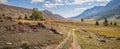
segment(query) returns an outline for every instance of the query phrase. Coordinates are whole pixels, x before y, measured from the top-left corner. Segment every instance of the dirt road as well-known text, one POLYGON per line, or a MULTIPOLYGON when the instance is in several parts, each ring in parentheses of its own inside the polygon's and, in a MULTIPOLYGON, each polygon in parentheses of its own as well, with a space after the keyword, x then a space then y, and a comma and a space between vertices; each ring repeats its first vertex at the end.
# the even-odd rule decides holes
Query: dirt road
POLYGON ((62 49, 65 44, 71 35, 72 30, 70 30, 66 38, 58 45, 57 46, 55 45, 49 46, 45 48, 47 49, 62 49))
POLYGON ((75 31, 75 29, 71 29, 73 30, 70 30, 66 38, 58 45, 57 46, 55 45, 49 46, 45 48, 48 49, 62 49, 65 44, 71 35, 73 38, 73 42, 72 42, 70 47, 68 48, 71 49, 82 49, 80 45, 79 45, 76 37, 74 33, 75 31))
POLYGON ((73 29, 72 32, 73 39, 73 43, 71 45, 69 49, 82 49, 80 45, 79 45, 76 37, 74 33, 75 31, 75 29, 73 29))

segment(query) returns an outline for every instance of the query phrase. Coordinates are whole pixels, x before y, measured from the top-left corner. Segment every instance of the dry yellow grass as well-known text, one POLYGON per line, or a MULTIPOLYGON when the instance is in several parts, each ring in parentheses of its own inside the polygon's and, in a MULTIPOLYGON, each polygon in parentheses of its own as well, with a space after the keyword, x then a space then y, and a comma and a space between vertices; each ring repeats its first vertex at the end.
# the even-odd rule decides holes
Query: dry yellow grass
POLYGON ((78 21, 73 21, 76 22, 80 25, 75 26, 77 27, 75 28, 79 28, 90 31, 90 32, 102 34, 108 36, 116 37, 120 37, 120 23, 118 21, 117 26, 111 25, 105 26, 103 25, 103 21, 99 21, 100 25, 98 26, 95 25, 95 21, 91 20, 87 20, 83 22, 76 20, 78 21))

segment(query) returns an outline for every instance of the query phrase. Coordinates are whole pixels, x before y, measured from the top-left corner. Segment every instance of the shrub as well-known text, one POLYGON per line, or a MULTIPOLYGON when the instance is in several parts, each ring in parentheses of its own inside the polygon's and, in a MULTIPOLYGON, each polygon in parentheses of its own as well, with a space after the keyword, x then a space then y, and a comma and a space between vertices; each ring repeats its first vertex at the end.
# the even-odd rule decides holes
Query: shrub
POLYGON ((95 25, 99 25, 99 23, 100 22, 96 21, 95 25))
POLYGON ((110 26, 111 25, 114 23, 110 22, 110 26))
POLYGON ((108 21, 105 17, 103 24, 105 25, 103 26, 108 26, 108 21))
POLYGON ((2 15, 3 16, 5 16, 4 12, 2 15))
POLYGON ((19 15, 18 19, 22 19, 21 15, 20 17, 19 15))
POLYGON ((41 10, 40 12, 37 8, 33 8, 33 12, 31 16, 30 17, 31 20, 42 20, 40 21, 44 20, 41 10))
POLYGON ((24 18, 26 21, 28 18, 26 14, 24 18))
POLYGON ((84 19, 82 17, 81 22, 84 22, 84 19))
POLYGON ((29 48, 28 44, 24 43, 21 45, 21 48, 24 49, 29 49, 29 48))
POLYGON ((115 21, 114 23, 115 27, 117 24, 115 21))

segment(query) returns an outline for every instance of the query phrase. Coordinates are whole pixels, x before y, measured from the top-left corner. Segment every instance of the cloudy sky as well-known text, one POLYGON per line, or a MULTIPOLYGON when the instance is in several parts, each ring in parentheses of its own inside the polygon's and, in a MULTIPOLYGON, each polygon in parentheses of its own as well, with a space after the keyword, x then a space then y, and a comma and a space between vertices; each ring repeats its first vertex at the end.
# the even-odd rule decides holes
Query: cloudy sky
POLYGON ((62 16, 68 18, 66 17, 70 17, 75 16, 81 13, 85 10, 91 8, 95 6, 104 6, 111 0, 0 0, 0 4, 6 4, 16 6, 28 8, 32 9, 33 8, 39 8, 39 10, 48 10, 54 13, 62 15, 62 16))

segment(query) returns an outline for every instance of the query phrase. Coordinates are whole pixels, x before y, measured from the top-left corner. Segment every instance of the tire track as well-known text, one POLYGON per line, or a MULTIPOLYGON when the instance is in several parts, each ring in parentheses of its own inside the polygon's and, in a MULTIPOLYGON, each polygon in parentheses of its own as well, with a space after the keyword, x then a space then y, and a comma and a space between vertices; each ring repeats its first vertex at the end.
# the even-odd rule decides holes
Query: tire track
POLYGON ((74 32, 75 30, 76 29, 71 30, 74 31, 72 33, 73 39, 73 43, 72 43, 70 48, 68 49, 82 49, 80 45, 79 45, 76 37, 74 32))
POLYGON ((72 30, 70 30, 66 38, 58 45, 57 46, 55 45, 49 46, 45 48, 47 49, 62 49, 65 44, 71 35, 72 30))

